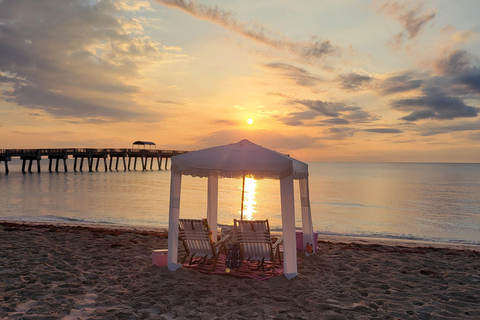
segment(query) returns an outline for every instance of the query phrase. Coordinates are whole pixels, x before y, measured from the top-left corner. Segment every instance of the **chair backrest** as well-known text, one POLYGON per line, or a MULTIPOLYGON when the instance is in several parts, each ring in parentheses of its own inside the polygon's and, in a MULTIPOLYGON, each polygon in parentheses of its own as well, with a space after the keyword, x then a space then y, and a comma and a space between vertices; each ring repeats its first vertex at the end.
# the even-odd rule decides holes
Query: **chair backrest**
POLYGON ((240 244, 241 251, 244 259, 259 260, 273 261, 273 253, 269 225, 268 220, 240 220, 234 219, 234 227, 237 240, 240 244))
POLYGON ((205 256, 212 257, 214 254, 213 243, 211 239, 211 232, 206 219, 201 220, 189 219, 179 219, 179 237, 186 245, 187 249, 190 254, 194 254, 197 256, 205 256))

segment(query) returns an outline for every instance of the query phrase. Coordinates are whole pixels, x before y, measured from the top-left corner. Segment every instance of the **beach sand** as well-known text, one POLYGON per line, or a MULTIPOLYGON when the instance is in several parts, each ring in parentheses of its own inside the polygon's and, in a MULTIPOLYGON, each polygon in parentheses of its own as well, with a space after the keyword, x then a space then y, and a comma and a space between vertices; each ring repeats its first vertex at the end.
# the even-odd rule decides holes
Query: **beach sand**
POLYGON ((115 229, 1 222, 0 227, 0 319, 480 319, 480 252, 465 247, 446 248, 406 243, 372 243, 362 239, 332 239, 327 237, 319 239, 317 254, 307 257, 299 253, 298 276, 291 280, 278 276, 265 281, 235 278, 230 276, 208 275, 184 268, 171 273, 167 268, 152 265, 151 250, 167 248, 167 232, 131 228, 115 229))

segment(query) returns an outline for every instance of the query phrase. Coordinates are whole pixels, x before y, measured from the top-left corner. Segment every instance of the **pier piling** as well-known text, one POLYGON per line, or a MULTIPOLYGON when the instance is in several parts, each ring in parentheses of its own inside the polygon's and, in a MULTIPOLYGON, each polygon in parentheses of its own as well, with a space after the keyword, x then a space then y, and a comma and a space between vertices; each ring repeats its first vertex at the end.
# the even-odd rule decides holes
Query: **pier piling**
POLYGON ((74 160, 74 171, 77 172, 77 160, 80 160, 79 170, 83 173, 83 161, 86 157, 89 173, 94 171, 93 165, 96 158, 95 171, 98 171, 99 166, 101 159, 103 159, 105 172, 112 171, 113 158, 116 158, 115 170, 118 170, 118 165, 121 157, 123 160, 124 171, 131 170, 131 161, 133 157, 134 163, 133 170, 136 170, 137 158, 141 159, 142 171, 146 171, 148 167, 148 161, 150 157, 150 170, 153 170, 153 162, 156 157, 159 171, 161 170, 163 158, 165 161, 164 169, 167 169, 168 159, 177 154, 184 153, 188 151, 179 151, 148 149, 82 149, 68 148, 66 149, 0 149, 0 165, 4 161, 5 169, 5 174, 9 174, 9 169, 8 162, 14 157, 19 157, 22 162, 21 169, 23 173, 32 172, 33 161, 37 161, 37 172, 41 173, 41 167, 40 162, 43 156, 47 156, 49 161, 49 172, 52 172, 53 159, 55 162, 55 171, 59 172, 59 162, 63 159, 64 172, 68 172, 67 161, 69 156, 73 156, 74 160), (111 157, 109 167, 107 164, 107 157, 111 157), (128 157, 128 167, 126 161, 126 157, 128 157))
POLYGON ((11 161, 11 157, 9 155, 5 154, 0 154, 0 165, 1 163, 1 162, 5 162, 5 174, 7 175, 9 173, 8 162, 11 161))
POLYGON ((22 160, 22 172, 25 173, 25 167, 27 159, 29 162, 28 168, 28 172, 31 173, 32 171, 32 167, 33 161, 37 160, 37 172, 41 172, 40 165, 41 155, 38 154, 40 153, 35 150, 37 149, 30 149, 28 150, 23 150, 25 154, 20 155, 20 159, 22 160))

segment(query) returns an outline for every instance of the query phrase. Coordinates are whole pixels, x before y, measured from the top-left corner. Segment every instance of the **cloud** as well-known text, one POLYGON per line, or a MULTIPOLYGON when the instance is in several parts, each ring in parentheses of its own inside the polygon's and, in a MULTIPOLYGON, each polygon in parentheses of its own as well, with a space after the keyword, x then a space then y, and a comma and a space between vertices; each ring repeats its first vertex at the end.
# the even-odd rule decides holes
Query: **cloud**
POLYGON ((341 87, 346 90, 351 91, 356 91, 364 88, 364 85, 371 83, 374 79, 373 77, 366 75, 355 73, 348 73, 350 74, 340 75, 341 87))
POLYGON ((228 126, 234 126, 238 124, 238 121, 223 119, 218 119, 213 121, 213 124, 217 125, 228 126))
POLYGON ((372 128, 370 129, 364 129, 363 131, 367 132, 376 133, 386 134, 393 133, 402 133, 403 131, 398 129, 386 128, 372 128))
POLYGON ((379 120, 379 117, 375 116, 368 112, 362 110, 358 107, 353 107, 355 108, 350 109, 348 113, 344 114, 344 118, 356 123, 365 123, 374 121, 379 120))
POLYGON ((434 67, 437 72, 442 75, 452 75, 465 74, 470 69, 470 65, 473 58, 464 50, 456 50, 451 52, 448 56, 441 58, 434 62, 434 67))
POLYGON ((476 68, 471 70, 467 73, 461 76, 457 79, 460 83, 464 84, 470 88, 472 90, 477 93, 480 93, 480 69, 476 68))
POLYGON ((476 93, 480 93, 480 68, 472 66, 474 59, 466 50, 456 50, 451 52, 446 56, 440 58, 433 63, 436 72, 451 79, 451 83, 463 85, 466 89, 476 93))
POLYGON ((350 123, 348 120, 340 118, 330 118, 325 120, 319 121, 320 124, 327 125, 345 125, 350 123))
POLYGON ((281 120, 284 124, 292 126, 299 126, 304 125, 304 120, 309 120, 314 119, 319 115, 317 111, 311 110, 307 110, 305 111, 293 112, 289 113, 287 117, 285 117, 281 118, 281 120))
POLYGON ((423 96, 412 98, 391 101, 392 108, 405 112, 410 112, 410 114, 401 118, 401 120, 410 121, 417 121, 423 119, 429 119, 448 120, 465 117, 476 117, 480 109, 479 108, 466 105, 461 99, 446 94, 439 88, 425 88, 423 96))
POLYGON ((397 2, 383 2, 379 1, 378 12, 385 13, 391 16, 402 24, 404 30, 393 37, 392 42, 395 47, 399 47, 406 36, 410 40, 411 40, 417 37, 428 23, 435 18, 436 14, 433 10, 424 10, 423 4, 418 4, 414 7, 410 6, 408 2, 404 4, 397 2))
POLYGON ((297 111, 289 113, 287 116, 278 118, 280 121, 287 125, 294 126, 312 126, 335 125, 340 125, 349 124, 350 122, 359 123, 364 123, 373 121, 379 119, 368 112, 361 110, 361 108, 356 106, 350 106, 343 102, 338 102, 315 100, 289 99, 286 104, 302 105, 308 108, 307 110, 297 111), (314 123, 305 122, 305 120, 312 120, 319 117, 329 117, 329 119, 324 119, 314 123))
POLYGON ((43 110, 56 117, 101 117, 103 121, 142 119, 151 119, 147 106, 139 106, 134 96, 140 92, 140 88, 133 85, 131 81, 141 79, 140 64, 145 62, 147 58, 157 59, 161 57, 157 44, 141 33, 142 29, 135 21, 117 17, 120 9, 133 10, 148 10, 149 4, 145 1, 124 1, 116 2, 102 1, 93 3, 80 0, 57 0, 45 1, 5 0, 0 2, 0 71, 3 75, 1 81, 7 83, 8 90, 4 90, 4 98, 21 106, 38 110, 43 110))
POLYGON ((289 64, 281 63, 270 63, 265 65, 266 67, 278 70, 284 73, 287 78, 294 81, 296 83, 301 86, 314 86, 318 82, 322 80, 318 77, 314 76, 303 68, 299 68, 289 64))
POLYGON ((303 100, 297 99, 299 100, 291 100, 290 103, 295 104, 300 104, 306 106, 310 109, 319 113, 322 115, 330 117, 339 117, 342 111, 345 111, 349 109, 344 103, 340 102, 334 102, 318 100, 303 100))
POLYGON ((401 92, 405 92, 413 90, 420 88, 424 81, 420 79, 412 79, 412 72, 407 72, 398 76, 394 76, 381 80, 377 85, 378 93, 381 95, 386 95, 393 94, 401 92))
POLYGON ((479 131, 480 133, 480 123, 478 122, 466 122, 458 124, 449 126, 445 126, 431 127, 421 133, 422 136, 430 136, 434 135, 454 132, 471 131, 479 131))
POLYGON ((169 100, 157 100, 157 102, 164 104, 182 105, 186 104, 183 102, 181 102, 169 100))
POLYGON ((333 127, 328 130, 329 135, 323 138, 330 140, 343 140, 347 138, 353 137, 356 131, 355 129, 347 127, 333 127))
POLYGON ((26 107, 36 109, 40 108, 52 115, 58 117, 77 117, 84 118, 95 117, 118 118, 133 118, 138 116, 138 113, 125 110, 120 110, 97 104, 84 99, 71 97, 44 89, 38 86, 19 86, 5 101, 13 102, 26 107))
POLYGON ((128 11, 152 11, 149 1, 135 0, 116 0, 113 4, 119 9, 121 10, 128 11))
POLYGON ((288 152, 306 148, 319 147, 322 145, 319 138, 314 137, 307 135, 285 135, 269 130, 221 130, 203 137, 199 137, 200 141, 198 145, 202 147, 209 147, 217 145, 221 145, 239 142, 243 139, 249 140, 252 142, 267 148, 273 149, 279 152, 288 152))
POLYGON ((337 53, 338 49, 333 46, 329 40, 323 40, 317 36, 313 37, 308 41, 301 42, 292 40, 276 32, 270 30, 264 25, 254 22, 248 24, 241 22, 236 19, 231 11, 222 10, 216 6, 209 6, 190 1, 178 0, 157 0, 157 2, 169 7, 176 8, 188 13, 197 18, 209 21, 257 42, 272 47, 279 49, 286 49, 307 61, 322 59, 327 56, 337 53))

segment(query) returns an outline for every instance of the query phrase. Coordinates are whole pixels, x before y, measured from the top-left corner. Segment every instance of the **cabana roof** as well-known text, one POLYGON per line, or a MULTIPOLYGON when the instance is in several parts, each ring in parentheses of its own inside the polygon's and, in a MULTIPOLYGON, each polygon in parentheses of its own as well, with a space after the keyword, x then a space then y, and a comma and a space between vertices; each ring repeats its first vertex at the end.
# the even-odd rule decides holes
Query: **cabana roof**
POLYGON ((214 176, 232 178, 241 178, 246 175, 250 175, 257 179, 261 179, 265 178, 276 179, 289 175, 293 173, 294 179, 304 179, 308 177, 308 165, 302 162, 280 153, 262 147, 247 140, 243 140, 237 143, 221 146, 209 148, 176 156, 172 158, 172 171, 185 175, 189 175, 197 177, 203 177, 214 176))

